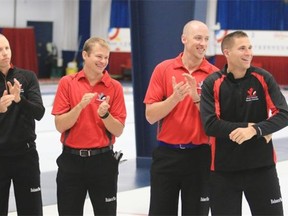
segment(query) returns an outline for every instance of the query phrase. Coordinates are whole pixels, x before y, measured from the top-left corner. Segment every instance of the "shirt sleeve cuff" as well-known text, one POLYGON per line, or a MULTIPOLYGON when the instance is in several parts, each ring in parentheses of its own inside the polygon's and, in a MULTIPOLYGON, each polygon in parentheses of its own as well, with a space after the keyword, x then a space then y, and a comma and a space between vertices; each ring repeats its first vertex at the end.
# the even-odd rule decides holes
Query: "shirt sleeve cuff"
POLYGON ((252 128, 253 126, 256 131, 257 135, 257 137, 259 137, 264 136, 262 135, 262 131, 261 128, 256 125, 252 125, 252 128))

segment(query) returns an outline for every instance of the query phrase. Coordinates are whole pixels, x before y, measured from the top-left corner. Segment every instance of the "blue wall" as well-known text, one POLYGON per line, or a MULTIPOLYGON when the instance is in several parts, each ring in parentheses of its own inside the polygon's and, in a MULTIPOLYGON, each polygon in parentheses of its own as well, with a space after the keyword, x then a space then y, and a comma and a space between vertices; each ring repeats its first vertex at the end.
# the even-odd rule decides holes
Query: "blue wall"
POLYGON ((186 23, 194 18, 195 1, 160 1, 137 1, 131 0, 130 3, 131 40, 133 69, 133 81, 134 103, 135 117, 136 145, 138 166, 144 165, 150 161, 153 148, 157 145, 156 140, 156 125, 151 126, 146 120, 145 115, 145 106, 143 103, 144 98, 149 81, 154 68, 157 64, 166 59, 176 57, 183 48, 181 41, 181 36, 183 27, 186 23))
POLYGON ((221 25, 221 29, 228 29, 259 30, 288 30, 288 3, 284 3, 284 0, 227 0, 218 0, 217 9, 217 20, 221 25))

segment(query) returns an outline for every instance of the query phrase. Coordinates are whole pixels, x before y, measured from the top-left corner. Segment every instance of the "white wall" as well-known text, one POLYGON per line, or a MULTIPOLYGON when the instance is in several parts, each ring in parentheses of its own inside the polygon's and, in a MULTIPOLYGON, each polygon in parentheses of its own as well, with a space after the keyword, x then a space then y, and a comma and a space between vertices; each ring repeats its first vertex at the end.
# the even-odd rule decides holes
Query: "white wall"
POLYGON ((0 27, 13 27, 14 19, 14 5, 13 0, 0 0, 1 7, 0 20, 0 27))
POLYGON ((112 0, 92 0, 91 22, 91 35, 93 35, 104 38, 104 39, 108 40, 108 35, 110 24, 111 1, 112 0))
MULTIPOLYGON (((53 42, 58 47, 60 58, 61 56, 61 50, 78 50, 78 22, 79 0, 0 0, 1 9, 0 18, 0 27, 26 27, 27 21, 46 21, 53 22, 53 42)), ((108 38, 108 32, 110 16, 110 10, 111 0, 92 0, 91 21, 91 35, 96 35, 104 38, 108 38)))

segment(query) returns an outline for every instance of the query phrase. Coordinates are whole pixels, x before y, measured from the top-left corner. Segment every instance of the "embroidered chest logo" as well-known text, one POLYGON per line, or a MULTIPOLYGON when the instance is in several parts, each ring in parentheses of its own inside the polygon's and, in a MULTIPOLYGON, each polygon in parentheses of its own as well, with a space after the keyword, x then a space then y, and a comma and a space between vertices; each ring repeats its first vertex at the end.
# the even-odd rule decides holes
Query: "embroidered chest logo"
POLYGON ((198 91, 199 96, 201 96, 201 93, 203 82, 202 80, 201 82, 197 83, 197 88, 196 86, 197 89, 197 93, 198 91))
POLYGON ((252 101, 256 101, 260 99, 258 98, 256 90, 255 91, 252 87, 247 90, 246 102, 252 101))
POLYGON ((201 90, 202 89, 203 81, 202 81, 198 83, 197 84, 197 90, 201 90))
POLYGON ((97 100, 100 101, 104 101, 106 99, 106 95, 103 93, 99 93, 97 96, 97 100))

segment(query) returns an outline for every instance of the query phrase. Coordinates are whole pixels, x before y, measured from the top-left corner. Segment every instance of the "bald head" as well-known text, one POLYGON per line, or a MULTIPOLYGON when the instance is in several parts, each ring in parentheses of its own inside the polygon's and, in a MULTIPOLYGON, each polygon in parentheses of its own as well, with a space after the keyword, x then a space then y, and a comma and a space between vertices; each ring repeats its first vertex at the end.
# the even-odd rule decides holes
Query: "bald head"
POLYGON ((2 34, 0 34, 0 71, 1 69, 2 73, 6 73, 10 67, 10 63, 12 54, 11 51, 9 42, 7 38, 2 34))
POLYGON ((184 35, 191 34, 191 31, 197 31, 197 29, 207 29, 208 32, 208 28, 206 24, 200 21, 196 20, 191 20, 193 21, 188 21, 190 22, 186 23, 183 29, 183 33, 184 35))
POLYGON ((9 41, 8 40, 4 35, 0 33, 0 46, 3 46, 8 44, 9 46, 9 41))
POLYGON ((0 33, 0 39, 3 40, 7 40, 7 39, 4 35, 0 33))

